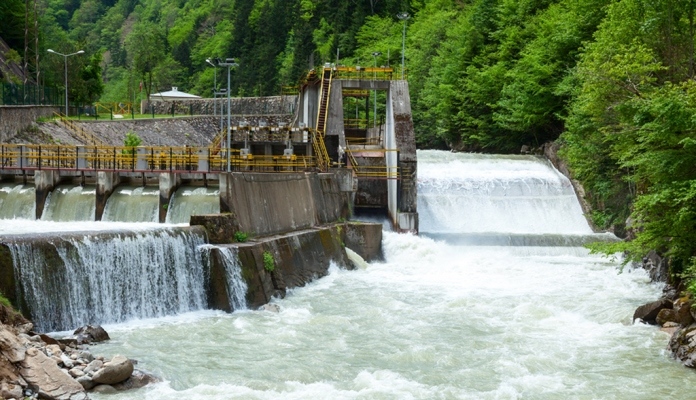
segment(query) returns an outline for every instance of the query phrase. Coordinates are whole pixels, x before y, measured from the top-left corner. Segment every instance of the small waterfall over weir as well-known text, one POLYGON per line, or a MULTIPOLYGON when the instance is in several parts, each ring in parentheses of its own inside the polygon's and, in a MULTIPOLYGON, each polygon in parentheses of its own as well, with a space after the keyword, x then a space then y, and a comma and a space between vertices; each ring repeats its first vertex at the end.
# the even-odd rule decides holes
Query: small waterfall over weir
POLYGON ((513 156, 449 153, 429 151, 419 151, 419 206, 420 231, 427 236, 462 245, 485 246, 511 246, 576 247, 592 241, 604 241, 617 240, 612 234, 594 234, 588 225, 570 182, 546 160, 535 156, 513 156))
POLYGON ((206 253, 210 263, 212 263, 213 251, 217 251, 225 273, 227 297, 232 311, 247 309, 246 295, 248 287, 242 276, 242 270, 238 255, 237 250, 229 247, 212 245, 204 245, 199 248, 206 253))
POLYGON ((138 186, 140 187, 121 185, 111 195, 107 201, 102 218, 103 221, 144 222, 158 222, 159 218, 159 187, 138 186))
POLYGON ((41 220, 61 222, 68 221, 95 221, 96 204, 95 200, 96 196, 96 186, 92 185, 78 186, 64 185, 60 185, 53 190, 47 198, 45 208, 41 220))
POLYGON ((131 319, 156 317, 206 308, 205 283, 207 270, 198 247, 205 243, 201 233, 179 229, 161 228, 147 231, 96 233, 87 234, 71 233, 49 238, 19 236, 2 239, 12 254, 17 290, 23 300, 21 308, 31 316, 38 330, 43 331, 72 329, 86 323, 112 323, 131 319))
POLYGON ((24 219, 33 219, 35 216, 35 191, 33 186, 18 184, 0 184, 0 219, 13 219, 17 218, 24 219))
POLYGON ((216 214, 220 212, 219 189, 215 188, 182 186, 178 189, 171 198, 168 209, 166 220, 167 223, 188 223, 190 219, 191 215, 216 214))

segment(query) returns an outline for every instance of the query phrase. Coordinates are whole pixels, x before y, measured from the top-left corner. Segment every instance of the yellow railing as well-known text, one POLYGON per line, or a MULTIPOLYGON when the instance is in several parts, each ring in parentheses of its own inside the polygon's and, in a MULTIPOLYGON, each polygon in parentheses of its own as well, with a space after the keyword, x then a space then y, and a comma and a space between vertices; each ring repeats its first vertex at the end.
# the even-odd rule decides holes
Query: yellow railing
POLYGON ((369 90, 357 89, 343 89, 342 92, 343 97, 368 97, 370 96, 370 92, 369 90))
POLYGON ((381 137, 372 137, 368 138, 362 137, 346 137, 346 141, 348 145, 353 146, 371 146, 382 145, 381 140, 382 141, 381 137))
POLYGON ((367 129, 370 122, 366 119, 344 119, 344 125, 345 129, 367 129))
POLYGON ((320 103, 317 114, 317 127, 314 132, 312 141, 314 150, 317 157, 319 169, 325 171, 329 166, 331 161, 326 148, 324 140, 326 124, 327 124, 330 99, 331 84, 333 74, 330 68, 324 68, 322 75, 322 83, 319 95, 320 103))
POLYGON ((109 114, 113 111, 113 114, 122 114, 120 115, 131 114, 133 111, 133 104, 129 102, 100 103, 99 102, 94 104, 98 113, 105 113, 109 114))
MULTIPOLYGON (((212 149, 207 147, 169 147, 153 146, 149 147, 97 146, 31 145, 1 144, 0 149, 0 170, 73 170, 77 171, 94 170, 153 172, 173 171, 180 172, 218 172, 227 170, 227 153, 225 148, 217 154, 213 154, 212 149)), ((237 148, 229 152, 231 171, 283 172, 313 170, 317 162, 315 157, 294 155, 288 156, 281 155, 265 156, 252 155, 242 156, 237 148)))
POLYGON ((334 68, 335 77, 336 79, 355 80, 392 80, 393 78, 397 78, 394 73, 394 69, 390 67, 352 67, 340 66, 334 68))
POLYGON ((104 143, 100 140, 92 133, 88 131, 81 126, 77 125, 74 121, 72 121, 61 114, 54 112, 54 115, 58 120, 64 126, 76 135, 80 139, 87 144, 96 145, 104 145, 104 143))

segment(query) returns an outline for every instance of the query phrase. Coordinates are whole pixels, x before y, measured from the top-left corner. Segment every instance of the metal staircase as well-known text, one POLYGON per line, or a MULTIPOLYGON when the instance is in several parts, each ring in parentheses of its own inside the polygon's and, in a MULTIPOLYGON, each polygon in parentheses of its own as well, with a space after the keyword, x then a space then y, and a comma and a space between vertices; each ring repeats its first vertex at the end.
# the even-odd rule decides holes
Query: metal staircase
POLYGON ((331 68, 323 68, 322 83, 319 96, 320 100, 318 110, 316 129, 313 132, 312 142, 317 162, 317 167, 322 171, 326 171, 330 165, 331 161, 326 148, 324 140, 326 129, 327 116, 329 108, 330 93, 332 78, 332 72, 331 68))

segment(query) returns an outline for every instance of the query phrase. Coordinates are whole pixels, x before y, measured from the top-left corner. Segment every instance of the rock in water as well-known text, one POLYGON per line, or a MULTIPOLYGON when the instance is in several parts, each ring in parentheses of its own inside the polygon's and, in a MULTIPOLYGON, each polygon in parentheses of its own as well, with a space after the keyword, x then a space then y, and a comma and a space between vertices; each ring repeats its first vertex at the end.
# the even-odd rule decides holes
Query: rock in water
POLYGON ((84 343, 107 341, 105 340, 110 340, 108 333, 99 325, 94 326, 90 325, 86 325, 75 330, 73 334, 77 336, 78 338, 82 337, 84 343))
POLYGON ((115 355, 110 362, 104 363, 103 367, 92 376, 92 379, 95 383, 112 385, 124 381, 130 377, 133 372, 134 367, 131 361, 122 355, 115 355))
POLYGON ((659 312, 663 309, 672 309, 673 305, 671 301, 667 299, 661 299, 647 304, 646 304, 637 308, 635 312, 633 317, 633 321, 640 319, 644 322, 650 324, 656 324, 656 318, 659 312))
POLYGON ((30 348, 26 350, 26 358, 20 363, 20 374, 32 388, 38 388, 40 398, 52 400, 87 400, 88 397, 81 385, 62 371, 53 360, 49 358, 39 350, 35 348, 30 348))

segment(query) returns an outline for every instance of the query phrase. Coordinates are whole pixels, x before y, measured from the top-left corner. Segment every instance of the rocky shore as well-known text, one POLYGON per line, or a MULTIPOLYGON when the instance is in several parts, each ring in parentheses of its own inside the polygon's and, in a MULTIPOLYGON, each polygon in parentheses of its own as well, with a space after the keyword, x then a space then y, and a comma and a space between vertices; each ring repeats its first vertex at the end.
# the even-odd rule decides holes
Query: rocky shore
MULTIPOLYGON (((659 326, 661 330, 671 335, 668 347, 673 357, 681 362, 687 367, 696 369, 696 307, 695 300, 687 295, 683 295, 684 289, 680 283, 675 284, 667 283, 660 299, 637 308, 633 317, 634 322, 638 321, 648 324, 659 326)), ((651 278, 654 282, 668 282, 668 265, 667 261, 654 252, 650 252, 643 260, 642 266, 649 272, 651 278)))
POLYGON ((79 328, 72 336, 56 339, 46 335, 33 332, 31 323, 23 321, 18 324, 0 324, 0 398, 7 400, 14 399, 82 400, 89 399, 88 392, 112 393, 118 391, 138 388, 158 380, 154 377, 135 368, 136 362, 118 354, 110 359, 93 355, 89 348, 91 344, 110 339, 108 335, 100 326, 87 326, 79 328))

